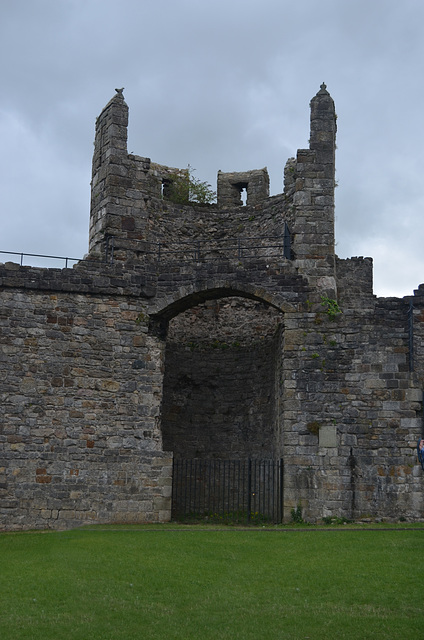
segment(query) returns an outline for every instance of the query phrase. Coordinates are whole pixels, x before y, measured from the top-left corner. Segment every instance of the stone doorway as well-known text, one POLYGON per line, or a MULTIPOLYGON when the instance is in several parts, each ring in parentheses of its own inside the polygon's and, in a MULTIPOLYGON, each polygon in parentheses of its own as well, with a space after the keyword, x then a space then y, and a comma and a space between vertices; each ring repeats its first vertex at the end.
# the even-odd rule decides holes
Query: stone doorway
POLYGON ((279 433, 280 375, 283 332, 282 313, 264 302, 236 297, 227 297, 216 300, 210 300, 184 311, 170 321, 166 343, 162 411, 163 450, 173 452, 175 458, 229 458, 236 459, 280 457, 279 433))

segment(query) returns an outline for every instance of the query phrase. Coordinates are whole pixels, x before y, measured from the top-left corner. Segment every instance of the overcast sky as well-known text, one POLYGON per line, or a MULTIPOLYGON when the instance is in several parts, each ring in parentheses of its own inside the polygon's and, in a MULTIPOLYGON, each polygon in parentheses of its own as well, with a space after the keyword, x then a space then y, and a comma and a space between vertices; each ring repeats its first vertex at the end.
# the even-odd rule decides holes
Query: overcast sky
POLYGON ((424 3, 420 0, 108 0, 3 0, 0 4, 0 58, 2 85, 0 91, 0 195, 1 235, 0 250, 80 257, 87 253, 91 167, 95 119, 118 87, 125 87, 124 95, 130 110, 128 150, 162 164, 179 167, 195 166, 197 177, 216 186, 216 171, 239 171, 269 167, 272 195, 282 192, 282 173, 286 160, 309 143, 309 102, 324 80, 335 102, 338 116, 336 215, 337 252, 340 257, 369 256, 374 258, 374 290, 378 296, 408 296, 424 279, 424 128, 423 123, 424 67, 424 3))

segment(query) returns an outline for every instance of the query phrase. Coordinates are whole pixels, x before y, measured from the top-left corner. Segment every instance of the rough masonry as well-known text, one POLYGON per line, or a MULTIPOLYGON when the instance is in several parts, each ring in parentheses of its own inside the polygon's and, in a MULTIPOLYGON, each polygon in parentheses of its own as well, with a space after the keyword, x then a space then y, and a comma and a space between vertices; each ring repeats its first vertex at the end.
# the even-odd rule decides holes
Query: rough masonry
POLYGON ((171 519, 172 458, 268 458, 284 460, 284 517, 301 504, 304 518, 314 522, 325 516, 423 519, 424 474, 416 460, 415 447, 423 428, 424 320, 424 284, 404 299, 374 297, 371 258, 338 259, 334 246, 334 190, 336 118, 333 100, 323 84, 311 103, 310 145, 285 164, 283 193, 270 197, 267 169, 218 174, 216 205, 178 205, 169 200, 169 187, 185 170, 166 167, 127 152, 128 109, 120 89, 97 118, 93 161, 89 253, 71 269, 39 269, 8 262, 0 265, 0 527, 8 530, 114 522, 159 522, 171 519))

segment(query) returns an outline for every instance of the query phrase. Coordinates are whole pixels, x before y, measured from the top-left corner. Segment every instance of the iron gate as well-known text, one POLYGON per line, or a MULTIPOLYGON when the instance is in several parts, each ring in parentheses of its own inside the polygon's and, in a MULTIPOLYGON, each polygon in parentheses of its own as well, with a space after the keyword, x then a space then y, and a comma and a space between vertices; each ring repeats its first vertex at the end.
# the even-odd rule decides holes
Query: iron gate
POLYGON ((208 520, 214 522, 281 523, 283 514, 283 460, 258 460, 252 459, 242 460, 204 459, 174 459, 173 468, 172 503, 172 519, 182 521, 208 520))

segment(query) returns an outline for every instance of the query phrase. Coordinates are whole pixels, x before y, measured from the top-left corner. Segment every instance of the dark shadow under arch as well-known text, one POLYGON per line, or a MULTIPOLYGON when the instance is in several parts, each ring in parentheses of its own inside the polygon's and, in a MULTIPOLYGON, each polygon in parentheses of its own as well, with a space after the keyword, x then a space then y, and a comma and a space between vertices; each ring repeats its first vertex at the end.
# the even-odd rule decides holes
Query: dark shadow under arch
POLYGON ((288 302, 280 295, 249 285, 242 288, 238 286, 233 286, 226 284, 209 288, 199 288, 198 290, 193 286, 192 291, 182 296, 176 293, 173 297, 168 296, 164 299, 157 302, 150 315, 150 331, 165 340, 168 322, 177 315, 191 308, 201 304, 209 300, 215 300, 230 297, 240 297, 265 303, 282 312, 294 311, 295 307, 292 303, 288 302))
POLYGON ((171 303, 153 318, 158 327, 162 327, 163 339, 167 334, 168 323, 172 323, 166 340, 165 365, 161 422, 164 449, 173 451, 175 457, 218 458, 230 457, 237 459, 278 457, 279 409, 279 375, 283 326, 283 313, 276 305, 272 305, 254 294, 222 288, 193 293, 171 303), (218 324, 209 319, 223 313, 224 334, 217 329, 218 324), (237 327, 243 327, 243 335, 239 334, 237 327))

